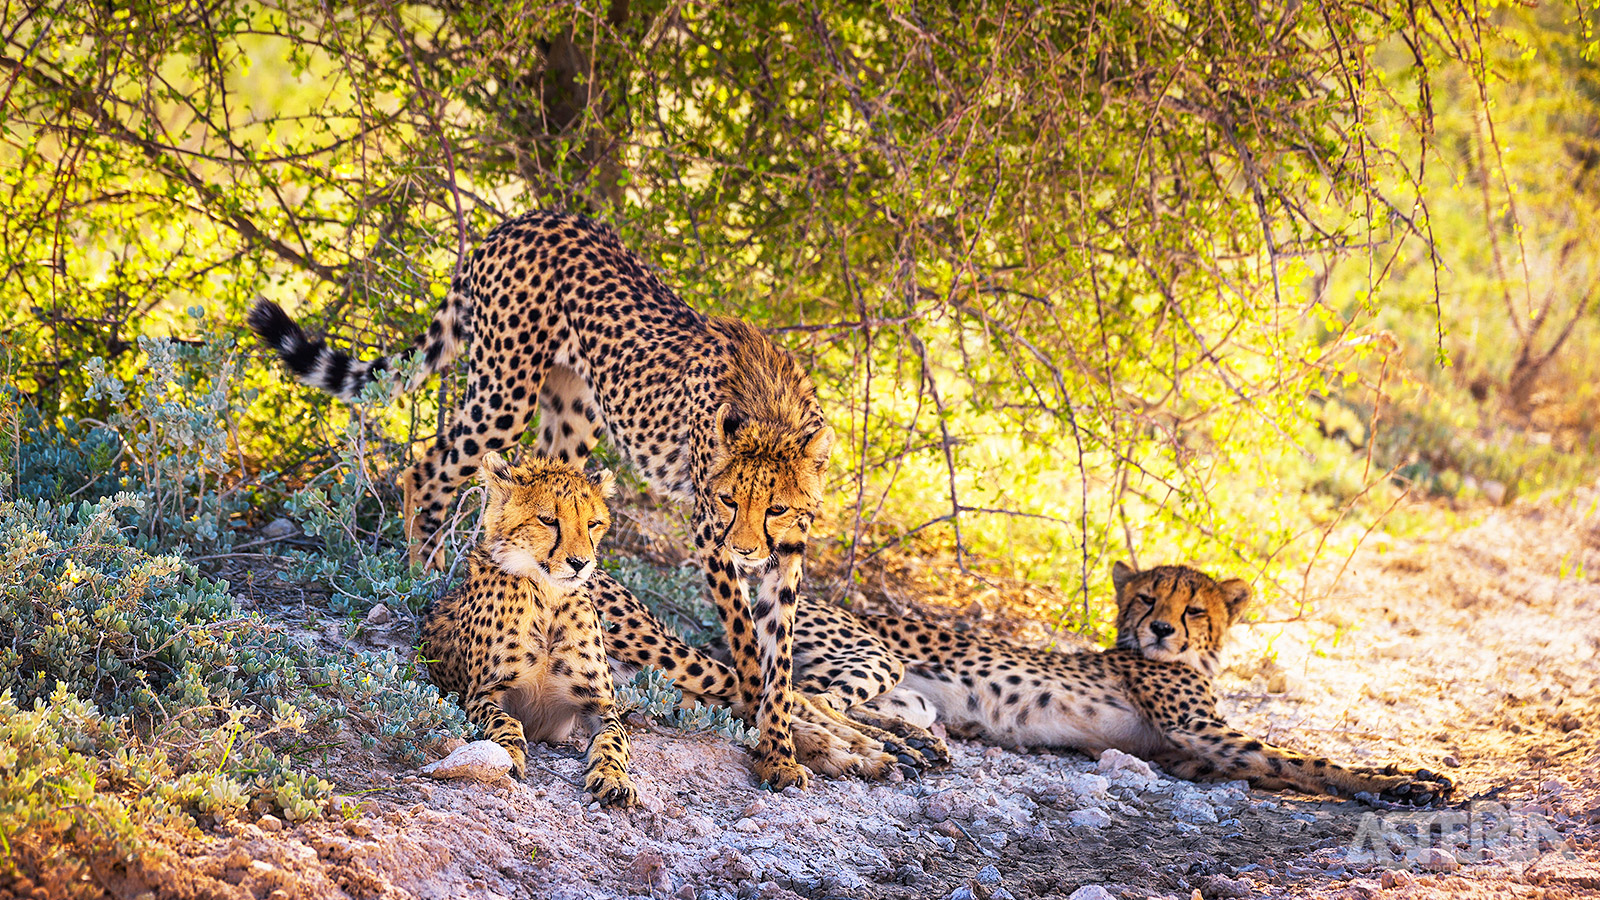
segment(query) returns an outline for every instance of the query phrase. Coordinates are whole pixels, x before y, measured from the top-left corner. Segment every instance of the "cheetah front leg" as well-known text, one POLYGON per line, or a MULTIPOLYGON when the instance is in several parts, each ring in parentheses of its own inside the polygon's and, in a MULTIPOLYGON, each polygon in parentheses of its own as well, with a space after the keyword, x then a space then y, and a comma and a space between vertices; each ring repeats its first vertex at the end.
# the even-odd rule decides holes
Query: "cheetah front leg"
POLYGON ((797 605, 797 589, 803 566, 802 553, 779 550, 765 571, 758 587, 753 613, 760 654, 762 686, 759 725, 762 735, 781 733, 792 742, 792 724, 798 715, 803 721, 822 726, 847 745, 846 757, 837 759, 818 753, 809 757, 832 775, 841 768, 875 779, 886 777, 895 767, 895 758, 884 751, 883 744, 841 714, 826 699, 798 694, 793 687, 793 638, 797 605))
POLYGON ((1176 755, 1157 760, 1175 774, 1185 778, 1242 779, 1268 791, 1290 788, 1310 794, 1324 794, 1348 798, 1364 792, 1386 801, 1411 805, 1426 805, 1449 796, 1455 786, 1450 780, 1425 769, 1405 771, 1394 765, 1381 769, 1367 767, 1347 768, 1329 760, 1263 742, 1230 728, 1215 718, 1194 717, 1164 731, 1166 739, 1177 749, 1176 755))
MULTIPOLYGON (((752 722, 756 720, 756 693, 744 688, 749 682, 727 666, 686 643, 663 627, 629 591, 601 570, 590 579, 590 591, 607 622, 605 637, 608 656, 633 669, 654 665, 685 695, 685 703, 696 701, 730 706, 735 715, 752 722)), ((859 730, 843 727, 802 694, 797 697, 795 718, 790 723, 795 758, 810 770, 829 776, 839 776, 857 770, 861 758, 882 750, 881 746, 863 740, 859 730)), ((741 597, 739 606, 731 610, 718 609, 728 635, 748 635, 754 634, 742 598, 740 582, 712 579, 712 584, 729 583, 729 595, 741 597), (743 613, 744 628, 731 624, 743 613)), ((754 651, 747 651, 743 659, 754 659, 754 651)), ((714 593, 720 598, 722 592, 713 586, 714 593)))
MULTIPOLYGON (((754 770, 761 782, 777 791, 793 785, 804 789, 810 785, 810 772, 797 761, 791 726, 794 702, 789 683, 790 669, 789 622, 784 621, 783 604, 778 597, 764 603, 758 596, 754 620, 745 597, 747 588, 727 548, 715 546, 705 556, 706 573, 719 613, 739 678, 740 701, 748 709, 756 710, 756 723, 759 734, 754 770), (772 628, 763 641, 757 638, 762 626, 772 628), (779 669, 783 674, 783 684, 777 683, 779 669)), ((788 604, 792 622, 793 594, 790 590, 788 604)))
POLYGON ((502 700, 509 687, 499 684, 492 687, 476 685, 466 699, 464 706, 469 721, 482 727, 486 738, 502 746, 512 758, 512 777, 519 780, 526 775, 526 757, 527 745, 522 722, 504 710, 502 700))
POLYGON ((639 796, 627 772, 630 756, 629 740, 615 701, 614 685, 606 658, 604 642, 595 608, 587 603, 575 610, 577 620, 571 653, 563 653, 563 658, 569 660, 573 670, 569 690, 577 702, 592 736, 586 752, 585 790, 600 803, 607 806, 632 807, 639 804, 639 796))

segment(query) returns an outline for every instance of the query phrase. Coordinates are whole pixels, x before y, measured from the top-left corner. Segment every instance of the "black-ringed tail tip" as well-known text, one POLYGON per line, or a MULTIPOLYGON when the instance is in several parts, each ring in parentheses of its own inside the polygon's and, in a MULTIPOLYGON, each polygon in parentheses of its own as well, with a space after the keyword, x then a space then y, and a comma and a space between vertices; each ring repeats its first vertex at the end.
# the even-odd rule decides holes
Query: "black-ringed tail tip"
POLYGON ((392 357, 379 357, 370 361, 357 360, 345 351, 330 348, 323 338, 309 338, 301 327, 277 304, 259 296, 247 315, 247 324, 279 357, 285 366, 297 380, 346 400, 354 399, 366 384, 391 365, 416 351, 408 349, 392 357))

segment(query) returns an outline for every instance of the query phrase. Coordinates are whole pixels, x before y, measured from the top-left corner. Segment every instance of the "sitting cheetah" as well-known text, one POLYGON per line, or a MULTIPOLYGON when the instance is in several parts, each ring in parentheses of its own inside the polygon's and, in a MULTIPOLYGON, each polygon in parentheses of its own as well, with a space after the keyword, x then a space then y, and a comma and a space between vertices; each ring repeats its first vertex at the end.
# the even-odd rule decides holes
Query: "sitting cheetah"
POLYGON ((512 755, 514 777, 525 775, 527 740, 565 741, 579 716, 586 718, 590 736, 584 789, 602 804, 636 806, 639 797, 628 775, 629 741, 613 701, 613 685, 596 612, 584 585, 596 569, 595 547, 611 523, 605 501, 615 486, 609 470, 587 478, 572 465, 542 458, 515 468, 493 451, 483 458, 488 501, 484 514, 485 539, 471 557, 464 584, 426 612, 420 643, 431 679, 443 690, 459 693, 469 718, 512 755))
MULTIPOLYGON (((1096 755, 1111 747, 1155 761, 1179 777, 1194 779, 1242 779, 1260 788, 1349 797, 1366 793, 1387 801, 1423 805, 1450 795, 1451 780, 1428 770, 1347 766, 1265 743, 1230 728, 1218 717, 1212 686, 1226 632, 1250 601, 1250 586, 1238 579, 1219 583, 1191 567, 1165 566, 1138 572, 1118 562, 1112 570, 1118 605, 1118 645, 1109 651, 1066 653, 1020 647, 998 639, 958 633, 926 622, 888 616, 859 616, 802 600, 795 633, 797 684, 820 697, 831 697, 874 725, 900 716, 921 729, 941 719, 950 732, 1006 745, 1073 749, 1096 755)), ((642 658, 630 641, 649 627, 637 626, 624 635, 608 634, 608 651, 613 657, 642 658)), ((697 656, 688 661, 695 671, 713 671, 716 661, 697 656)), ((711 684, 711 700, 721 699, 711 684)))
POLYGON ((515 444, 539 413, 539 455, 582 463, 604 431, 654 489, 693 504, 692 531, 730 646, 738 679, 739 703, 760 729, 754 769, 773 789, 809 784, 810 768, 833 776, 849 772, 881 778, 895 769, 882 744, 792 689, 792 638, 797 590, 810 528, 821 498, 823 475, 836 437, 824 420, 812 382, 789 355, 744 321, 704 316, 684 303, 606 226, 572 215, 535 211, 499 225, 464 262, 426 333, 397 357, 361 362, 308 338, 280 307, 261 299, 252 310, 248 322, 300 380, 344 398, 352 398, 379 372, 419 352, 426 363, 417 379, 441 370, 470 340, 473 354, 464 397, 447 431, 403 478, 408 537, 414 557, 438 566, 437 539, 446 509, 462 481, 475 473, 483 453, 515 444), (797 715, 817 725, 797 752, 791 722, 797 715), (753 604, 747 597, 746 574, 760 578, 753 604))

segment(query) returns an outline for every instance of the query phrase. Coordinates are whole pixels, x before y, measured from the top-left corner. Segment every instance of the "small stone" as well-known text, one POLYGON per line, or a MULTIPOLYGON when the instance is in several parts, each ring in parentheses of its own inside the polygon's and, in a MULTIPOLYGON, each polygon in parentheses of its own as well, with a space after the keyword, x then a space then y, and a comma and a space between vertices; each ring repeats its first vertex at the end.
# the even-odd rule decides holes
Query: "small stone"
POLYGON ((1105 888, 1099 885, 1086 885, 1078 889, 1068 896, 1068 900, 1116 900, 1115 896, 1105 888))
POLYGON ((391 622, 393 617, 389 609, 385 604, 380 603, 373 606, 369 611, 364 621, 367 626, 380 626, 385 625, 391 622))
POLYGON ((741 818, 753 818, 767 811, 767 804, 762 800, 758 798, 746 806, 741 814, 741 818))
POLYGON ((689 884, 685 884, 674 896, 680 900, 697 900, 697 893, 695 887, 689 884))
POLYGON ((974 900, 974 893, 970 887, 964 885, 957 888, 948 895, 947 900, 974 900))
POLYGON ((261 533, 264 538, 272 540, 279 540, 294 535, 299 529, 289 518, 280 517, 275 519, 262 529, 261 533))
POLYGON ((947 836, 940 834, 930 834, 927 835, 930 842, 939 849, 945 852, 953 852, 956 848, 956 844, 955 840, 947 836))
POLYGON ((1266 684, 1266 692, 1270 694, 1285 694, 1288 690, 1288 678, 1285 672, 1279 671, 1271 674, 1268 678, 1266 684))
POLYGON ((1454 872, 1459 866, 1459 862, 1453 854, 1440 848, 1424 848, 1417 853, 1417 865, 1429 871, 1436 872, 1454 872))
POLYGON ((994 864, 985 866, 975 877, 977 882, 982 885, 998 885, 1001 881, 1001 876, 999 870, 994 864))
POLYGON ((1411 874, 1402 870, 1386 870, 1380 874, 1379 881, 1381 887, 1386 890, 1407 886, 1414 880, 1411 874))
POLYGON ((1145 778, 1154 778, 1155 774, 1146 761, 1130 754, 1112 748, 1104 751, 1099 758, 1097 769, 1102 775, 1110 775, 1117 772, 1128 771, 1145 778))
POLYGON ((1461 766, 1461 762, 1455 755, 1446 755, 1441 761, 1444 766, 1454 768, 1458 768, 1461 766))
POLYGON ((1105 810, 1095 807, 1091 807, 1073 811, 1068 816, 1068 820, 1071 825, 1092 828, 1105 828, 1111 824, 1111 818, 1105 810))
POLYGON ((1484 495, 1491 503, 1497 506, 1505 505, 1507 495, 1507 488, 1504 483, 1492 480, 1486 480, 1481 483, 1481 488, 1484 495))
POLYGON ((660 852, 653 850, 645 850, 634 857, 627 867, 628 877, 653 891, 665 891, 670 889, 670 878, 667 874, 665 860, 660 852))
POLYGON ((268 896, 268 900, 290 900, 290 896, 287 890, 279 888, 272 891, 268 896))
POLYGON ((422 767, 421 773, 440 779, 455 779, 460 778, 486 781, 498 779, 511 770, 513 763, 506 749, 494 741, 480 740, 465 745, 455 750, 443 759, 422 767))
POLYGON ((1218 822, 1218 817, 1214 806, 1197 794, 1189 794, 1178 799, 1173 808, 1173 816, 1179 820, 1193 824, 1214 824, 1218 822))
POLYGON ((997 887, 989 894, 989 900, 1015 900, 1015 896, 1003 887, 997 887))
POLYGON ((981 839, 981 843, 997 851, 1003 849, 1010 839, 1009 835, 1004 832, 995 832, 982 835, 981 839))
POLYGON ((947 820, 952 812, 951 806, 946 799, 935 797, 926 801, 923 810, 923 815, 932 822, 938 823, 947 820))
POLYGON ((734 825, 735 830, 748 833, 753 833, 760 830, 760 825, 751 818, 745 817, 738 820, 734 825))
POLYGON ((258 820, 257 824, 263 831, 270 832, 280 832, 284 829, 284 824, 282 820, 275 816, 270 814, 264 814, 258 820))

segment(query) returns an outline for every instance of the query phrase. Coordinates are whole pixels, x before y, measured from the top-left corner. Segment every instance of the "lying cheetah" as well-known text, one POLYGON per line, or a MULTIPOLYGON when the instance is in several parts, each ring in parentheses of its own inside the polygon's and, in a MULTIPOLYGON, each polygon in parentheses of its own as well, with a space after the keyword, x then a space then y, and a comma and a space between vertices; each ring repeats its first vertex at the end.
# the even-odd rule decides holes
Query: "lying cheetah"
POLYGON ((586 719, 591 739, 587 754, 585 790, 602 804, 636 806, 639 797, 627 773, 630 744, 613 700, 613 685, 596 612, 584 585, 596 569, 595 548, 610 523, 605 499, 615 489, 609 470, 587 477, 569 464, 538 458, 523 466, 511 466, 494 451, 482 459, 488 498, 484 516, 485 539, 470 558, 465 584, 426 611, 420 646, 431 679, 443 690, 459 693, 469 718, 512 755, 514 777, 525 775, 527 740, 565 741, 579 716, 586 719))
MULTIPOLYGON (((1250 586, 1237 578, 1219 583, 1191 567, 1165 566, 1138 572, 1120 563, 1112 568, 1119 612, 1117 646, 1105 652, 1064 653, 1020 647, 994 638, 957 633, 926 622, 899 617, 857 616, 802 599, 795 633, 797 684, 816 695, 850 705, 850 714, 879 725, 898 716, 923 729, 942 719, 949 732, 1010 746, 1065 748, 1096 755, 1112 747, 1155 761, 1179 777, 1194 779, 1242 779, 1260 788, 1349 797, 1364 793, 1387 801, 1423 805, 1450 795, 1451 780, 1426 769, 1346 766, 1260 741, 1228 727, 1218 716, 1212 687, 1226 633, 1250 601, 1250 586)), ((609 654, 639 660, 633 636, 650 632, 642 624, 625 635, 607 634, 609 654)), ((688 661, 695 671, 714 671, 715 661, 697 656, 688 661)), ((712 683, 710 700, 720 699, 712 683)))
POLYGON ((760 733, 754 769, 773 788, 808 784, 811 770, 884 777, 895 765, 880 743, 792 690, 792 638, 797 590, 810 528, 821 498, 822 478, 835 439, 821 412, 812 382, 791 357, 746 322, 705 316, 683 303, 608 227, 577 216, 535 211, 501 224, 462 264, 427 332, 397 357, 361 362, 308 337, 278 306, 261 299, 250 313, 249 323, 300 380, 344 398, 354 397, 377 373, 419 352, 426 362, 417 379, 441 370, 470 340, 473 354, 465 394, 449 429, 403 478, 408 534, 413 556, 438 566, 437 539, 445 511, 461 483, 475 473, 483 453, 513 445, 540 414, 539 455, 582 463, 604 430, 654 489, 693 504, 692 533, 732 650, 741 707, 750 711, 760 733), (797 761, 791 722, 797 715, 818 725, 797 761), (759 575, 754 603, 747 599, 746 573, 759 575))

